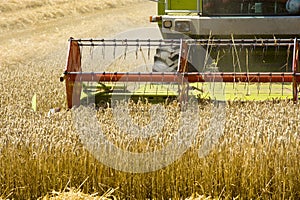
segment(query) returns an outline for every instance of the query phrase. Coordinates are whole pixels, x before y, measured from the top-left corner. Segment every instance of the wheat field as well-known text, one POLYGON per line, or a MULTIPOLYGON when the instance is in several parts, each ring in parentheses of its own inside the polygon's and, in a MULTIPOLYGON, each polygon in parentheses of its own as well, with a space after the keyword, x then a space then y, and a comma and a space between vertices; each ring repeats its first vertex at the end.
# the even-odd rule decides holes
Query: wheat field
MULTIPOLYGON (((295 199, 299 198, 299 138, 299 106, 287 101, 279 102, 240 102, 228 103, 226 110, 226 124, 224 134, 210 153, 205 158, 199 158, 197 153, 201 140, 201 135, 207 129, 211 108, 210 104, 201 105, 199 114, 200 124, 198 132, 199 140, 176 162, 158 171, 142 174, 136 174, 121 172, 105 166, 95 159, 80 142, 72 124, 72 111, 64 111, 57 113, 49 118, 42 113, 34 113, 29 110, 10 112, 12 118, 1 121, 3 127, 5 122, 9 124, 6 128, 2 128, 1 147, 1 197, 32 199, 44 196, 48 193, 55 196, 52 190, 62 192, 67 191, 71 188, 79 189, 88 194, 102 194, 111 189, 115 189, 113 195, 117 198, 135 198, 139 199, 152 198, 162 199, 171 198, 175 199, 197 197, 229 199, 236 198, 246 199, 250 198, 259 199, 295 199)), ((115 137, 118 133, 116 125, 109 123, 112 119, 111 110, 106 108, 98 113, 101 118, 101 122, 115 143, 121 148, 127 148, 131 151, 142 149, 150 145, 159 146, 151 140, 139 142, 132 146, 128 145, 129 138, 115 137)), ((138 104, 139 110, 135 110, 136 120, 148 120, 141 116, 147 109, 147 105, 138 104)), ((172 112, 176 114, 176 104, 168 107, 172 112)), ((172 124, 176 129, 176 119, 172 124)))
MULTIPOLYGON (((36 51, 29 43, 27 48, 31 49, 39 58, 34 60, 25 58, 26 54, 3 45, 7 51, 1 53, 0 75, 0 199, 200 199, 300 199, 300 193, 300 123, 300 105, 288 100, 248 101, 227 101, 225 108, 225 127, 222 135, 207 156, 199 157, 198 152, 203 144, 203 139, 208 130, 214 104, 205 100, 198 104, 198 113, 192 119, 199 118, 199 124, 192 144, 182 156, 172 164, 156 171, 144 173, 128 173, 111 168, 98 161, 95 157, 83 144, 74 123, 74 111, 66 108, 64 84, 58 82, 66 54, 54 52, 44 55, 47 49, 36 51), (48 115, 49 108, 61 107, 61 112, 48 115), (36 112, 32 108, 32 98, 35 94, 37 99, 36 112)), ((18 1, 6 0, 0 4, 1 15, 0 22, 1 31, 7 34, 12 30, 18 31, 40 23, 49 22, 49 18, 62 19, 67 15, 78 15, 95 10, 118 6, 118 1, 83 1, 49 0, 45 1, 29 0, 18 1), (17 15, 21 9, 25 11, 17 15)), ((164 128, 156 137, 144 140, 137 140, 133 137, 128 137, 120 127, 115 123, 111 108, 101 109, 96 112, 100 124, 108 139, 123 150, 134 152, 153 151, 157 148, 162 148, 178 130, 180 110, 177 101, 163 106, 167 114, 164 128)), ((131 119, 137 125, 144 126, 149 123, 151 104, 143 102, 132 103, 128 105, 131 119)), ((123 0, 122 4, 137 2, 133 0, 123 0)))

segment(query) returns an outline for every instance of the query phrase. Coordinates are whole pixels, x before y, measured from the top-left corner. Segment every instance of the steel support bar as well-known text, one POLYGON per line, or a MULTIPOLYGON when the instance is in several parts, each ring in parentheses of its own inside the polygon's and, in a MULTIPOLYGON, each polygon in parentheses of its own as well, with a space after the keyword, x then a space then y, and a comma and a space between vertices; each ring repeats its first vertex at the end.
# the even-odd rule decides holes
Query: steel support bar
POLYGON ((83 82, 87 81, 92 82, 153 82, 170 83, 181 82, 183 81, 192 83, 193 82, 260 82, 264 83, 277 82, 288 82, 292 83, 293 81, 300 82, 300 73, 294 73, 290 72, 282 73, 137 73, 133 72, 123 73, 109 73, 105 72, 91 73, 83 73, 79 72, 75 73, 66 73, 65 76, 67 79, 78 82, 83 82))
MULTIPOLYGON (((110 46, 114 47, 114 46, 118 47, 127 46, 138 46, 145 47, 154 46, 152 47, 159 46, 173 46, 180 45, 182 41, 188 44, 192 44, 205 46, 220 47, 229 47, 233 46, 244 47, 270 47, 268 46, 279 47, 286 46, 286 47, 294 45, 294 39, 233 39, 235 40, 229 39, 213 39, 209 40, 205 39, 166 39, 154 40, 146 39, 148 40, 138 39, 134 40, 124 39, 84 39, 70 39, 70 41, 77 42, 79 46, 106 46, 104 47, 110 46)), ((299 41, 298 39, 295 40, 299 41)))
MULTIPOLYGON (((74 40, 70 39, 69 46, 69 51, 65 72, 80 72, 82 71, 81 66, 81 58, 80 49, 77 41, 72 41, 74 40)), ((80 105, 80 99, 81 91, 82 87, 81 82, 74 80, 69 77, 64 77, 65 82, 66 86, 66 93, 68 108, 72 108, 72 106, 76 105, 80 105)))

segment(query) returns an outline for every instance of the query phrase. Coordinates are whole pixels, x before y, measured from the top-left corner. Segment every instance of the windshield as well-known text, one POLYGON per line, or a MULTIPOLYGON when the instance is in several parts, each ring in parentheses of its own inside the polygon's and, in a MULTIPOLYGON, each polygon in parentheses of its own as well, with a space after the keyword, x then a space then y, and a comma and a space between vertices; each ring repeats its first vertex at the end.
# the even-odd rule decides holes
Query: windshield
POLYGON ((259 1, 251 0, 203 0, 203 14, 208 15, 299 15, 300 11, 300 0, 263 0, 259 1))

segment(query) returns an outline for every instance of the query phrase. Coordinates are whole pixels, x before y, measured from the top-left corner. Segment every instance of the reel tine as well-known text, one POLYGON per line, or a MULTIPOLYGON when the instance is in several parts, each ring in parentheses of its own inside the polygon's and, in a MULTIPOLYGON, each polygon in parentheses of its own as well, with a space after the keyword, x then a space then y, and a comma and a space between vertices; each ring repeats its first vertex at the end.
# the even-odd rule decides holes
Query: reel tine
POLYGON ((150 60, 151 53, 150 52, 151 45, 150 42, 152 40, 148 39, 148 60, 150 60))
POLYGON ((288 66, 289 58, 291 51, 291 46, 293 45, 289 44, 288 46, 287 53, 286 66, 286 71, 288 71, 288 66))
POLYGON ((239 47, 239 52, 242 52, 243 48, 243 44, 240 44, 239 47))
POLYGON ((272 83, 270 81, 269 86, 269 96, 271 96, 272 92, 272 83))
POLYGON ((274 36, 274 48, 275 46, 274 51, 275 51, 274 53, 274 57, 275 59, 278 54, 279 50, 278 46, 279 46, 276 38, 274 36))
POLYGON ((116 57, 116 47, 117 49, 116 39, 112 40, 114 41, 114 45, 113 56, 114 60, 116 57))
POLYGON ((90 49, 90 56, 92 60, 93 58, 94 48, 94 44, 92 39, 90 39, 91 44, 90 49))
POLYGON ((237 91, 238 93, 237 88, 236 84, 238 83, 235 82, 233 83, 234 87, 234 95, 237 96, 237 91))
POLYGON ((143 50, 141 45, 139 48, 139 50, 141 53, 141 55, 143 59, 144 63, 147 69, 147 63, 143 50))
POLYGON ((80 51, 80 55, 82 58, 83 54, 83 51, 85 48, 84 49, 81 41, 78 41, 80 51))
POLYGON ((264 40, 262 39, 261 41, 263 49, 262 56, 263 61, 265 57, 265 53, 266 51, 267 45, 264 44, 264 40))
POLYGON ((276 58, 277 57, 279 52, 280 52, 280 46, 276 44, 275 49, 274 58, 276 58))
POLYGON ((282 74, 282 79, 281 84, 282 82, 281 92, 282 97, 284 94, 284 78, 282 74))
POLYGON ((105 43, 103 39, 102 44, 102 55, 104 61, 105 58, 105 43))
POLYGON ((217 82, 213 81, 213 95, 215 98, 215 87, 216 83, 217 82))
POLYGON ((138 59, 138 55, 139 45, 140 47, 139 43, 139 39, 136 39, 136 49, 135 53, 136 55, 136 59, 138 59))
MULTIPOLYGON (((162 76, 162 83, 164 79, 164 73, 162 76)), ((160 84, 161 88, 162 90, 163 88, 163 84, 160 84)))
POLYGON ((253 45, 253 51, 255 51, 257 45, 257 41, 255 41, 255 43, 253 45))
POLYGON ((247 82, 247 85, 246 96, 250 96, 251 95, 250 88, 250 82, 247 82))
POLYGON ((125 41, 125 46, 124 57, 124 61, 126 59, 128 47, 128 43, 127 39, 123 40, 125 41))
POLYGON ((272 74, 270 77, 269 90, 269 96, 271 96, 272 92, 272 74))
POLYGON ((254 45, 256 44, 251 44, 250 49, 251 54, 252 53, 254 49, 254 45))
POLYGON ((268 50, 268 45, 266 45, 265 50, 265 54, 268 50))
MULTIPOLYGON (((126 82, 124 82, 124 87, 123 92, 125 93, 127 89, 128 81, 128 76, 126 76, 126 82)), ((126 74, 128 74, 127 72, 126 74)))
POLYGON ((257 90, 257 95, 261 94, 260 93, 260 74, 258 72, 258 77, 257 90))

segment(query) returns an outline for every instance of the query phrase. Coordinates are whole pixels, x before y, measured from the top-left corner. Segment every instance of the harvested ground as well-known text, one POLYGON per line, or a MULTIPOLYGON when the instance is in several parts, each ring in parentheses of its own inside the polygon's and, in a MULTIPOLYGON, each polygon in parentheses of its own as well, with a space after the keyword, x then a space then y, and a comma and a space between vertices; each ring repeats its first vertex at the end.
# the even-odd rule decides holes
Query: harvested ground
POLYGON ((0 65, 3 66, 29 63, 46 55, 53 54, 66 56, 67 39, 72 36, 76 38, 105 37, 111 37, 117 33, 130 29, 143 26, 152 26, 149 22, 149 16, 156 13, 156 4, 143 0, 124 0, 120 1, 114 0, 110 1, 106 0, 97 1, 87 0, 89 1, 46 0, 48 1, 29 0, 17 1, 9 0, 0 4, 0 38, 1 42, 0 65))

